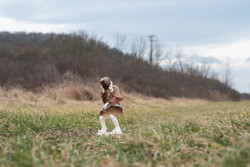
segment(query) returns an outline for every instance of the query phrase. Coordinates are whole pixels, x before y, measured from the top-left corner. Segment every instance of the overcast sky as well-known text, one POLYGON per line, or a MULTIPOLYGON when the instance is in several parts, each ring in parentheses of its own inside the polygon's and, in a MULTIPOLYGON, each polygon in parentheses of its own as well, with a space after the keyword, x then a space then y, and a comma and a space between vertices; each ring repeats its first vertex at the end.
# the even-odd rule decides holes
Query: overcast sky
POLYGON ((129 38, 140 37, 145 37, 152 34, 157 35, 160 42, 165 45, 171 47, 178 47, 182 49, 183 53, 189 56, 195 55, 215 57, 223 62, 228 59, 230 59, 233 77, 233 87, 241 92, 249 92, 250 84, 250 0, 128 0, 124 1, 118 0, 92 0, 90 1, 80 0, 0 0, 0 31, 4 31, 51 32, 74 32, 80 30, 102 37, 103 41, 113 46, 115 34, 120 33, 126 34, 129 38))

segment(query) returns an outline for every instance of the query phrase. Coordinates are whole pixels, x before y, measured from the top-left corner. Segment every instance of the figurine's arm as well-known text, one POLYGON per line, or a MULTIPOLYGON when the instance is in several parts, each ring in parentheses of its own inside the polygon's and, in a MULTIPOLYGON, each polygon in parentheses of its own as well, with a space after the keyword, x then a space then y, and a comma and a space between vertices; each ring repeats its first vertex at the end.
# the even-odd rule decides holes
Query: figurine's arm
POLYGON ((117 100, 115 101, 121 102, 123 99, 120 94, 119 88, 115 85, 114 85, 113 89, 114 87, 114 91, 112 93, 113 98, 111 99, 117 100))
POLYGON ((107 109, 109 105, 109 102, 106 102, 104 105, 104 109, 107 109))
POLYGON ((102 92, 101 93, 102 100, 104 104, 103 108, 106 110, 109 106, 110 102, 109 104, 110 101, 110 98, 108 96, 106 91, 102 92))
POLYGON ((101 96, 103 103, 106 103, 107 99, 107 92, 103 91, 105 92, 101 92, 101 96))

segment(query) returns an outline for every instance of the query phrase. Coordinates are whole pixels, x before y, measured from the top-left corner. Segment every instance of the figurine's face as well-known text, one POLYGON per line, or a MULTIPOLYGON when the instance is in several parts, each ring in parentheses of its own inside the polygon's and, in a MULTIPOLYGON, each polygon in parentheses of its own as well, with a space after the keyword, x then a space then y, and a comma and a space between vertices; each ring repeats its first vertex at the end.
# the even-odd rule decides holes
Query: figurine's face
POLYGON ((103 77, 100 81, 101 86, 102 86, 105 90, 108 89, 111 81, 109 77, 103 77))

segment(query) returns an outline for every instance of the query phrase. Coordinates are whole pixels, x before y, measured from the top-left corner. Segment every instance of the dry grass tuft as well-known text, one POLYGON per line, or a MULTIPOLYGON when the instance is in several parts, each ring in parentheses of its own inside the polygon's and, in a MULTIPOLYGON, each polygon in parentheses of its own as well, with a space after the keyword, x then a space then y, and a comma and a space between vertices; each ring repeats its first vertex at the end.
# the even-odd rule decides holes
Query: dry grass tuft
POLYGON ((51 101, 59 103, 66 103, 72 101, 93 101, 100 100, 100 90, 99 85, 94 83, 90 81, 70 80, 68 80, 64 79, 63 82, 56 85, 50 86, 46 86, 42 88, 35 92, 29 91, 22 88, 18 88, 18 87, 6 89, 4 88, 0 88, 0 100, 3 101, 17 101, 27 103, 33 103, 46 102, 51 101))
POLYGON ((71 81, 64 81, 64 82, 58 85, 52 87, 48 87, 50 86, 44 88, 44 93, 45 97, 51 99, 55 100, 59 102, 65 102, 69 100, 84 101, 92 101, 99 100, 100 98, 100 92, 98 86, 98 85, 87 82, 84 83, 71 81))
MULTIPOLYGON (((66 73, 61 83, 45 86, 36 91, 29 91, 19 87, 5 88, 0 87, 0 100, 3 101, 21 102, 29 104, 50 103, 57 103, 61 104, 68 103, 82 103, 88 101, 92 102, 97 101, 101 102, 100 94, 101 90, 98 83, 98 79, 94 80, 85 80, 78 78, 80 77, 71 73, 66 73)), ((121 85, 120 90, 122 95, 126 100, 127 103, 139 103, 150 100, 155 99, 155 98, 148 97, 138 93, 133 92, 128 93, 122 90, 122 84, 118 84, 119 86, 121 85)))

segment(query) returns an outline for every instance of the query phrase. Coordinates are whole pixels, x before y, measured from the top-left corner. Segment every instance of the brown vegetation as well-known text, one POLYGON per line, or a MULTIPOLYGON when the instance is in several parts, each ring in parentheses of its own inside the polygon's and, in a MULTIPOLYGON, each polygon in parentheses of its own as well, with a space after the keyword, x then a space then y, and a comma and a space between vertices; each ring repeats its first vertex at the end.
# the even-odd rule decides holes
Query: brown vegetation
POLYGON ((98 79, 102 76, 109 76, 116 82, 122 84, 122 89, 128 92, 137 92, 147 96, 166 98, 173 97, 178 97, 199 98, 213 100, 239 100, 239 93, 217 80, 208 78, 193 72, 187 72, 175 70, 164 70, 148 63, 141 58, 129 54, 125 54, 118 50, 110 47, 95 37, 91 37, 84 33, 70 34, 52 34, 30 33, 14 33, 2 32, 0 35, 0 85, 3 89, 8 90, 18 87, 23 88, 34 93, 45 91, 54 91, 56 92, 47 94, 60 101, 60 97, 66 97, 70 99, 81 100, 93 100, 99 97, 98 79), (97 94, 95 93, 98 88, 97 94))

